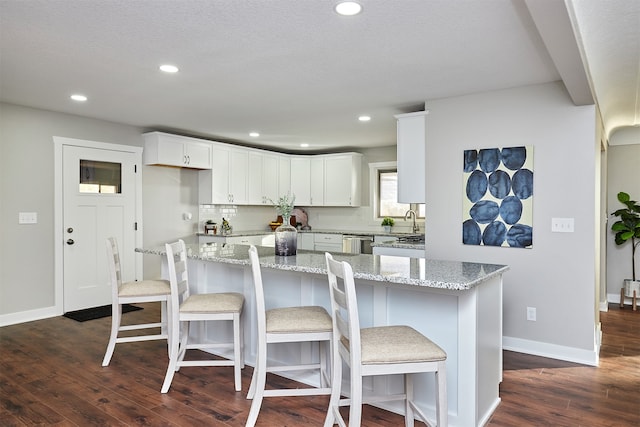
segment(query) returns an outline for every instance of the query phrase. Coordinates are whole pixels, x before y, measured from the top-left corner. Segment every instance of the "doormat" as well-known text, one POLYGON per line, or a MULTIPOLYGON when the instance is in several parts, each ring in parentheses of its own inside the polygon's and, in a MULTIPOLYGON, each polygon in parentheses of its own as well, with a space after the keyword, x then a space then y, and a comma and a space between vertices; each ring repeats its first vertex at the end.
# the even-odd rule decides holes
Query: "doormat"
MULTIPOLYGON (((74 311, 67 312, 62 316, 81 322, 100 318, 109 317, 112 315, 112 305, 106 305, 74 311)), ((144 308, 128 304, 122 304, 122 314, 129 312, 141 310, 144 308)))

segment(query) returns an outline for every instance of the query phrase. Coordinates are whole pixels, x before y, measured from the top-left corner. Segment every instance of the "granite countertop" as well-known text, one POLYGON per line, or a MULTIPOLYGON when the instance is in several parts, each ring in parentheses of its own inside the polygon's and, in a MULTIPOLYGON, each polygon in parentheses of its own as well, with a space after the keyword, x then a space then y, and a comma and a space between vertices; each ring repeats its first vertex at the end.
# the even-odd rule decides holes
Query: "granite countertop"
MULTIPOLYGON (((313 229, 309 230, 296 230, 300 233, 340 234, 345 235, 372 236, 378 236, 401 237, 410 235, 414 235, 414 233, 402 232, 397 232, 371 231, 337 230, 335 229, 313 229)), ((197 232, 196 235, 201 236, 228 237, 236 237, 260 235, 265 235, 274 233, 269 229, 265 229, 261 230, 235 231, 230 234, 223 235, 219 231, 216 235, 210 234, 206 234, 203 232, 197 232)))
POLYGON ((403 249, 416 249, 425 250, 425 243, 400 242, 390 241, 392 242, 372 242, 370 246, 375 247, 396 248, 403 249))
MULTIPOLYGON (((339 261, 347 261, 352 267, 355 279, 360 279, 442 289, 465 291, 471 289, 489 279, 507 271, 509 267, 504 265, 412 258, 406 257, 335 253, 334 258, 339 261)), ((275 255, 273 247, 257 247, 262 269, 266 268, 324 275, 327 273, 324 252, 298 250, 296 256, 283 257, 275 255)), ((231 264, 249 265, 248 245, 219 243, 187 244, 188 255, 190 259, 231 264)), ((152 248, 136 248, 136 252, 164 256, 166 252, 164 246, 152 248)))

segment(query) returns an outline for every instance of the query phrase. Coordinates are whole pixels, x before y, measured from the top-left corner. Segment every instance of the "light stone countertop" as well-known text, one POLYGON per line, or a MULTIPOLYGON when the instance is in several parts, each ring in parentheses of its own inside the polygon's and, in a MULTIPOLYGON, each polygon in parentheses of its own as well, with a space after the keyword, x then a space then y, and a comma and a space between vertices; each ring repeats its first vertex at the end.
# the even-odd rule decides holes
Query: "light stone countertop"
MULTIPOLYGON (((432 288, 462 291, 471 289, 489 279, 506 272, 510 267, 502 265, 467 262, 435 260, 430 259, 360 254, 335 253, 333 258, 339 261, 347 261, 352 267, 356 279, 393 283, 432 288)), ((266 268, 323 275, 327 274, 324 252, 298 250, 295 256, 276 256, 272 247, 257 247, 262 268, 266 268)), ((218 243, 206 243, 202 244, 187 244, 188 257, 196 260, 244 265, 249 265, 248 245, 218 243)), ((167 255, 164 246, 152 248, 136 248, 136 252, 162 256, 167 255)))

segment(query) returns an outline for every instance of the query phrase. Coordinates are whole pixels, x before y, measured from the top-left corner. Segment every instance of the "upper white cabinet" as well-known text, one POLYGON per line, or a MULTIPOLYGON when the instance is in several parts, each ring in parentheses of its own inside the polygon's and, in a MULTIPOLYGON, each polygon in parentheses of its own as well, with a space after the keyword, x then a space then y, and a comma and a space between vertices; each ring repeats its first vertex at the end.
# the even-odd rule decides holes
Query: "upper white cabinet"
POLYGON ((236 148, 232 145, 226 144, 216 143, 212 145, 213 149, 212 158, 212 169, 199 172, 199 203, 204 204, 248 204, 248 181, 249 159, 248 150, 243 148, 236 148))
MULTIPOLYGON (((254 205, 270 205, 277 200, 280 195, 287 194, 280 192, 279 188, 280 178, 280 156, 277 154, 259 150, 249 150, 248 189, 248 203, 254 205)), ((282 174, 288 178, 290 174, 289 167, 282 170, 282 174)))
POLYGON ((426 142, 426 117, 428 111, 418 112, 398 115, 394 116, 397 120, 397 162, 398 184, 398 202, 403 203, 425 203, 425 168, 426 156, 425 152, 426 142))
POLYGON ((299 206, 324 206, 324 183, 325 169, 324 156, 295 156, 291 158, 291 192, 295 197, 295 204, 299 206))
POLYGON ((278 154, 278 197, 288 194, 292 194, 291 183, 291 156, 283 154, 278 154))
POLYGON ((346 153, 324 156, 324 206, 349 206, 353 207, 360 206, 361 200, 361 183, 362 155, 358 153, 346 153))
POLYGON ((361 202, 361 171, 362 155, 358 153, 344 153, 339 154, 308 156, 292 156, 291 161, 291 191, 296 197, 296 205, 309 206, 359 206, 361 202))
POLYGON ((307 206, 311 206, 311 174, 310 170, 311 166, 311 158, 308 156, 292 156, 290 160, 290 172, 291 180, 290 182, 291 194, 295 196, 295 201, 296 205, 307 206))
POLYGON ((163 165, 199 169, 211 169, 212 165, 212 144, 201 140, 158 132, 151 132, 143 134, 144 144, 143 158, 144 164, 151 165, 163 165))

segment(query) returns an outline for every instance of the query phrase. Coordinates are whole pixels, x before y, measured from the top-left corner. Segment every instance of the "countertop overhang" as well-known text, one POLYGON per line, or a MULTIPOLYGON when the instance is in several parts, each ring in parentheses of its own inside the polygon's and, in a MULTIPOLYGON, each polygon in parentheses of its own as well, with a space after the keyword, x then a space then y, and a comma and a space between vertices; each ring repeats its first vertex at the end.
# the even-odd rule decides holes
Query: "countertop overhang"
MULTIPOLYGON (((490 279, 507 271, 510 267, 503 265, 470 262, 452 261, 379 255, 333 253, 334 259, 349 262, 354 272, 354 278, 373 281, 402 284, 422 287, 461 291, 469 290, 490 279)), ((325 275, 327 274, 324 252, 299 250, 295 256, 276 256, 272 247, 259 247, 258 251, 261 267, 279 270, 325 275)), ((188 258, 197 260, 242 265, 249 265, 248 245, 220 243, 187 244, 188 258)), ((166 256, 165 246, 151 248, 136 248, 136 252, 162 256, 166 256)))

